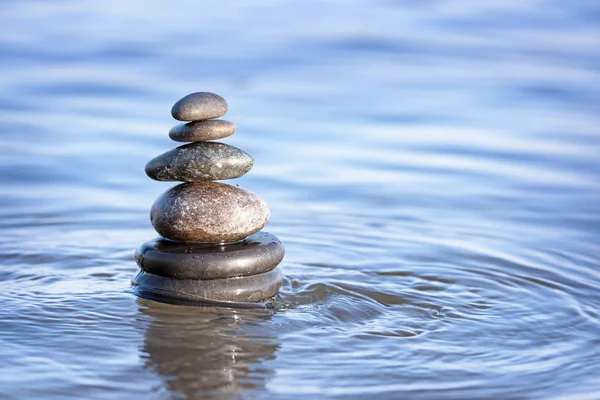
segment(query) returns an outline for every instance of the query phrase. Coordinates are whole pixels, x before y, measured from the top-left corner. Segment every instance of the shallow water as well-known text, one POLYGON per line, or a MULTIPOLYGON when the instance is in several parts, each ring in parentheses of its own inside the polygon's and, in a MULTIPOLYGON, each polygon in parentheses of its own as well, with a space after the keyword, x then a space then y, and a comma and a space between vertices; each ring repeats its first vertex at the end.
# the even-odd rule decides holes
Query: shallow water
POLYGON ((161 2, 40 2, 8 0, 0 4, 0 194, 0 399, 132 398, 557 398, 600 399, 600 98, 598 2, 565 2, 381 1, 313 2, 240 1, 206 4, 161 2), (236 123, 239 131, 227 140, 255 157, 255 169, 235 183, 261 195, 271 206, 272 217, 267 229, 285 242, 284 285, 271 310, 177 306, 137 298, 128 285, 136 269, 132 252, 143 241, 156 236, 147 218, 152 201, 171 185, 148 180, 142 168, 149 159, 175 145, 166 135, 173 123, 169 108, 181 96, 195 90, 218 92, 230 102, 226 118, 236 123))

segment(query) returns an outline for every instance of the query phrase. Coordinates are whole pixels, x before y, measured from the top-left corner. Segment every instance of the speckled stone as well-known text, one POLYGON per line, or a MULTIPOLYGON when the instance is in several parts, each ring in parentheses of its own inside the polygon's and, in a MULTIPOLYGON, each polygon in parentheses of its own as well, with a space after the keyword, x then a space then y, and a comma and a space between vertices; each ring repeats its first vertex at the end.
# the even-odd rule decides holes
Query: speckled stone
POLYGON ((224 245, 197 244, 176 242, 160 238, 143 243, 136 252, 136 262, 143 271, 156 275, 170 278, 199 280, 228 278, 253 275, 267 272, 272 270, 282 261, 284 254, 284 247, 277 237, 266 232, 261 231, 254 234, 241 241, 224 245))
POLYGON ((205 92, 198 92, 187 95, 175 103, 171 111, 173 118, 182 121, 195 121, 216 118, 223 116, 228 111, 228 105, 224 98, 216 94, 205 92))
POLYGON ((277 294, 281 286, 283 279, 280 269, 276 268, 268 272, 251 276, 223 279, 201 280, 185 280, 163 277, 139 270, 132 280, 132 284, 140 291, 163 297, 188 301, 199 302, 258 302, 271 298, 277 294))
POLYGON ((204 181, 232 179, 243 175, 250 171, 254 162, 251 156, 242 150, 227 144, 216 142, 197 142, 178 147, 156 157, 147 164, 145 170, 147 175, 154 180, 165 181, 200 182, 204 181))
POLYGON ((236 126, 231 122, 224 120, 205 120, 201 121, 195 121, 177 125, 170 130, 169 135, 172 140, 180 142, 193 142, 220 139, 231 135, 236 131, 236 126))
POLYGON ((204 182, 200 183, 186 183, 175 186, 160 196, 153 204, 150 215, 151 222, 156 231, 162 236, 168 239, 185 242, 214 243, 223 243, 232 242, 243 239, 263 228, 268 221, 270 213, 267 204, 259 197, 248 190, 217 182, 204 182))

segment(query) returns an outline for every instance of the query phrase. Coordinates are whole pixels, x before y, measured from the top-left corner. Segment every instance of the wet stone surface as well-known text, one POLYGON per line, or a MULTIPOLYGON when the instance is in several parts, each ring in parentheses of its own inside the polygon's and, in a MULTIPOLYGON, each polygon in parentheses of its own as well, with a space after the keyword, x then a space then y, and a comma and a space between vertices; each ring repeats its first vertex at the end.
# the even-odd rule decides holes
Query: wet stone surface
POLYGON ((171 113, 174 118, 181 121, 192 121, 203 120, 221 117, 228 111, 228 105, 224 98, 216 94, 207 92, 196 92, 188 95, 176 102, 172 108, 171 113))
POLYGON ((281 261, 284 255, 284 247, 277 237, 266 232, 258 232, 241 241, 225 245, 213 245, 176 242, 159 238, 143 243, 136 252, 136 262, 143 271, 160 276, 178 279, 219 279, 259 274, 273 270, 281 261))
POLYGON ((169 135, 172 140, 180 142, 191 142, 220 139, 230 136, 235 132, 236 128, 234 123, 224 120, 204 120, 202 121, 195 121, 183 124, 176 125, 170 130, 169 135))
POLYGON ((224 301, 229 302, 259 302, 274 297, 278 292, 283 280, 282 272, 277 268, 268 272, 247 277, 242 277, 223 279, 199 280, 185 280, 163 277, 145 272, 141 270, 132 278, 132 283, 139 292, 145 292, 151 295, 187 301, 202 302, 224 301))
POLYGON ((208 243, 227 243, 243 239, 263 228, 269 218, 270 213, 267 204, 259 197, 250 191, 226 184, 215 182, 203 182, 201 183, 188 183, 177 185, 161 195, 153 204, 150 215, 151 222, 156 231, 165 238, 185 242, 208 243))
POLYGON ((242 176, 252 169, 254 162, 251 156, 242 150, 227 144, 216 142, 197 142, 181 146, 164 153, 149 161, 145 169, 147 175, 154 180, 165 181, 199 182, 204 181, 232 179, 242 176))

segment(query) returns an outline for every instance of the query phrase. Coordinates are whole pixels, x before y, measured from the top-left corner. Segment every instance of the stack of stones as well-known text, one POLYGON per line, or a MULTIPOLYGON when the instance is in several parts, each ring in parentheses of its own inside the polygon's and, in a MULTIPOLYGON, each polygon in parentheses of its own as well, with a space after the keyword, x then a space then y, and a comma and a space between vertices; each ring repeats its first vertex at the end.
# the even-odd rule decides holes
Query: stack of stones
POLYGON ((179 142, 191 142, 164 153, 151 160, 146 166, 147 176, 158 181, 179 181, 184 182, 168 190, 157 199, 152 207, 150 217, 152 225, 162 237, 143 243, 136 253, 136 260, 140 269, 131 282, 143 293, 154 298, 168 298, 189 301, 214 302, 261 302, 276 295, 282 283, 282 275, 277 266, 284 257, 284 247, 274 235, 260 231, 268 221, 270 212, 266 203, 251 191, 214 181, 237 178, 249 172, 254 162, 251 156, 242 150, 227 144, 211 141, 232 135, 236 129, 233 123, 215 118, 223 116, 229 110, 226 101, 216 94, 201 92, 182 97, 172 108, 172 116, 177 120, 190 122, 175 126, 169 133, 170 138, 179 142))

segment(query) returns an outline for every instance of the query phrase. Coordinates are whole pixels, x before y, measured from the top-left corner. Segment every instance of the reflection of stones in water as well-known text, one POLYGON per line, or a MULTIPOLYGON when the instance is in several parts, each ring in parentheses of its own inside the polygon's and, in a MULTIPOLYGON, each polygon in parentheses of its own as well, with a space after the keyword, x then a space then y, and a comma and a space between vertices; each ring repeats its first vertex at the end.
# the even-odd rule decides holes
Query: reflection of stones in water
POLYGON ((273 312, 263 309, 248 309, 236 310, 217 307, 190 307, 169 305, 140 299, 138 302, 140 311, 151 319, 146 330, 142 357, 147 359, 145 366, 152 369, 163 378, 169 391, 177 398, 179 394, 186 398, 236 398, 238 393, 255 390, 264 391, 265 382, 273 374, 272 370, 257 366, 267 360, 274 359, 279 346, 275 338, 271 336, 269 322, 273 312))

